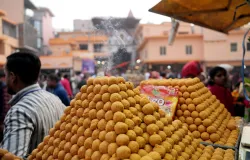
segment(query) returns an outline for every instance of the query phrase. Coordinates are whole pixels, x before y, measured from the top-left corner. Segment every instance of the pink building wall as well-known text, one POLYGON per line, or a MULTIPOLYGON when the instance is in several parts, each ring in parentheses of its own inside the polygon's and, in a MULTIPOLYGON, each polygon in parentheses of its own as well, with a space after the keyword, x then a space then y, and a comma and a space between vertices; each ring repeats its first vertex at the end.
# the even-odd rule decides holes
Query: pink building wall
POLYGON ((24 0, 0 0, 0 9, 3 10, 7 13, 6 18, 10 19, 18 24, 24 22, 24 0))
POLYGON ((140 56, 142 56, 144 61, 147 63, 160 63, 165 62, 169 63, 180 62, 184 62, 192 60, 202 60, 203 58, 203 53, 202 36, 197 36, 195 37, 180 37, 175 41, 175 45, 171 46, 168 45, 168 38, 161 38, 149 40, 142 51, 140 51, 140 56), (186 45, 191 45, 192 47, 192 54, 187 56, 186 52, 186 45), (162 47, 165 46, 166 48, 166 55, 160 55, 160 47, 162 47), (147 54, 145 58, 145 53, 147 54))
POLYGON ((54 37, 52 23, 52 18, 47 11, 45 14, 45 16, 43 16, 43 21, 42 19, 43 23, 43 27, 42 25, 43 29, 43 44, 47 46, 48 44, 49 46, 49 39, 53 38, 54 37))
MULTIPOLYGON (((243 51, 242 46, 243 34, 236 33, 232 33, 227 36, 226 35, 226 39, 221 41, 204 41, 204 57, 205 61, 216 61, 220 62, 223 61, 227 62, 234 61, 241 61, 242 59, 242 55, 243 51), (231 52, 231 46, 230 48, 231 43, 237 43, 237 51, 235 52, 231 52)), ((246 60, 250 60, 250 51, 246 51, 245 61, 246 60)))
MULTIPOLYGON (((242 41, 245 30, 242 29, 231 31, 228 35, 197 26, 193 26, 193 34, 191 24, 184 23, 180 23, 179 29, 174 42, 172 46, 168 46, 168 35, 171 28, 171 24, 172 23, 168 22, 160 25, 144 24, 138 27, 136 34, 136 36, 139 40, 137 49, 138 55, 144 62, 154 64, 152 63, 164 64, 177 62, 181 62, 185 63, 191 60, 199 60, 205 62, 205 65, 211 66, 223 63, 227 63, 231 64, 235 66, 240 66, 242 57, 242 41), (192 45, 192 49, 193 51, 192 55, 187 55, 185 49, 185 45, 192 45), (160 46, 166 46, 167 50, 167 54, 164 56, 160 56, 160 46), (231 52, 231 43, 237 43, 237 52, 231 52), (153 38, 151 37, 161 37, 165 36, 165 39, 161 38, 153 38), (168 33, 166 35, 162 34, 166 32, 168 33)), ((246 60, 246 64, 250 66, 250 51, 247 51, 245 58, 246 60)))
POLYGON ((226 34, 215 31, 209 29, 203 28, 203 33, 202 33, 204 37, 204 41, 220 41, 225 40, 227 39, 227 35, 226 34))

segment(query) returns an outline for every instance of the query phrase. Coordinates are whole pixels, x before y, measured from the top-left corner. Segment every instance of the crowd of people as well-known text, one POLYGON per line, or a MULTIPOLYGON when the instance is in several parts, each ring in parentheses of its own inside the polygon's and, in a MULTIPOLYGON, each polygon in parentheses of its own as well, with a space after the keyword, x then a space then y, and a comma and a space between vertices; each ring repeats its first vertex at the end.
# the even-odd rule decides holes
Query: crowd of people
MULTIPOLYGON (((227 108, 231 115, 236 116, 245 117, 245 120, 249 122, 250 121, 249 117, 248 108, 250 108, 250 104, 249 103, 245 98, 242 87, 242 79, 237 76, 236 81, 234 77, 230 75, 230 70, 227 68, 219 66, 214 67, 209 70, 207 74, 204 72, 199 62, 193 61, 192 61, 188 63, 182 68, 181 74, 181 78, 191 78, 198 77, 208 88, 214 96, 215 95, 220 101, 220 102, 224 104, 227 108)), ((168 72, 160 73, 156 71, 153 71, 147 75, 145 75, 145 79, 149 78, 158 79, 173 78, 177 78, 175 77, 169 77, 167 73, 170 73, 168 72)))
MULTIPOLYGON (((29 51, 21 50, 7 57, 7 61, 4 70, 0 72, 0 142, 1 140, 0 148, 3 148, 20 157, 25 157, 43 140, 44 136, 48 134, 49 130, 62 115, 66 106, 70 105, 70 101, 74 96, 86 82, 89 77, 89 74, 80 75, 71 77, 67 74, 60 73, 40 76, 41 63, 38 57, 29 51)), ((207 77, 203 71, 201 65, 197 62, 188 62, 183 68, 181 72, 181 78, 190 78, 199 77, 200 79, 208 88, 226 107, 233 116, 239 116, 244 117, 245 112, 245 108, 250 107, 249 102, 245 100, 240 88, 242 84, 240 78, 237 85, 232 86, 228 71, 224 68, 219 66, 210 69, 207 77)), ((160 73, 156 71, 153 71, 144 78, 171 78, 169 73, 160 73)))
POLYGON ((65 74, 61 73, 56 73, 58 74, 53 73, 52 74, 46 75, 41 75, 39 79, 39 83, 40 87, 49 92, 59 97, 65 106, 69 106, 71 98, 72 100, 75 94, 76 95, 82 86, 86 84, 86 80, 87 80, 89 76, 90 75, 86 73, 84 74, 76 74, 75 76, 71 76, 71 78, 66 72, 65 74))

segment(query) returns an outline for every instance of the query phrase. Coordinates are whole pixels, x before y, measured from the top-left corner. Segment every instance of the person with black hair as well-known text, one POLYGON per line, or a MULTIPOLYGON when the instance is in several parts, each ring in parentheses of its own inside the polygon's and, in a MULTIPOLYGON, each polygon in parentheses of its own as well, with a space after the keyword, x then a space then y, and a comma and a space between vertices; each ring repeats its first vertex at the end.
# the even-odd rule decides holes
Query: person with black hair
POLYGON ((160 73, 161 79, 166 79, 166 72, 162 72, 160 73))
POLYGON ((60 83, 59 77, 58 77, 54 74, 50 74, 48 78, 47 85, 47 91, 48 91, 59 97, 59 98, 65 106, 69 106, 70 102, 70 100, 66 91, 62 85, 60 83))
POLYGON ((217 66, 217 67, 212 68, 209 73, 209 76, 208 87, 213 95, 215 95, 220 102, 225 105, 225 106, 232 116, 236 115, 235 114, 233 102, 233 98, 232 96, 229 88, 227 88, 228 77, 227 72, 224 68, 220 67, 217 66))
POLYGON ((38 83, 37 84, 40 71, 41 65, 40 59, 33 53, 29 51, 18 51, 8 56, 5 66, 6 82, 8 93, 15 96, 11 99, 9 103, 11 107, 6 116, 4 122, 4 136, 0 148, 3 148, 16 155, 24 158, 34 150, 43 139, 49 132, 49 131, 60 118, 62 115, 65 108, 65 105, 61 102, 59 98, 50 93, 46 91, 41 89, 38 83))
POLYGON ((87 84, 87 81, 90 76, 90 74, 86 73, 85 72, 84 77, 83 76, 81 80, 77 85, 78 90, 80 90, 82 86, 87 84))

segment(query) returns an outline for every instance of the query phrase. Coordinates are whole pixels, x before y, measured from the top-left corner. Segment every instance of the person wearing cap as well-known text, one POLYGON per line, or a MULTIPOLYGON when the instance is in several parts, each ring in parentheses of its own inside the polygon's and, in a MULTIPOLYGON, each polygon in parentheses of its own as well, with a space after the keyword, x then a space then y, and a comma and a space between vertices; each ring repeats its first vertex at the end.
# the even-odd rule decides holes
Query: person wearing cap
POLYGON ((182 69, 181 73, 181 77, 184 78, 193 78, 198 77, 198 79, 200 75, 203 71, 201 66, 199 62, 195 61, 191 61, 187 63, 186 63, 182 69))

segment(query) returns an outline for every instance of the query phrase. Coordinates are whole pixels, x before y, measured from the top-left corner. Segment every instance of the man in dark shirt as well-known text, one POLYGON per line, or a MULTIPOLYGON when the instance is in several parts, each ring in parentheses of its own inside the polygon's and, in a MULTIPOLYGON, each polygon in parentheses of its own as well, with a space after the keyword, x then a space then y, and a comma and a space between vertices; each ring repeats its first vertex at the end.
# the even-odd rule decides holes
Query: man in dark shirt
POLYGON ((47 91, 48 91, 59 97, 59 98, 65 106, 69 106, 70 102, 70 100, 66 91, 62 85, 61 86, 59 77, 54 74, 50 74, 52 75, 49 75, 47 83, 47 91))

